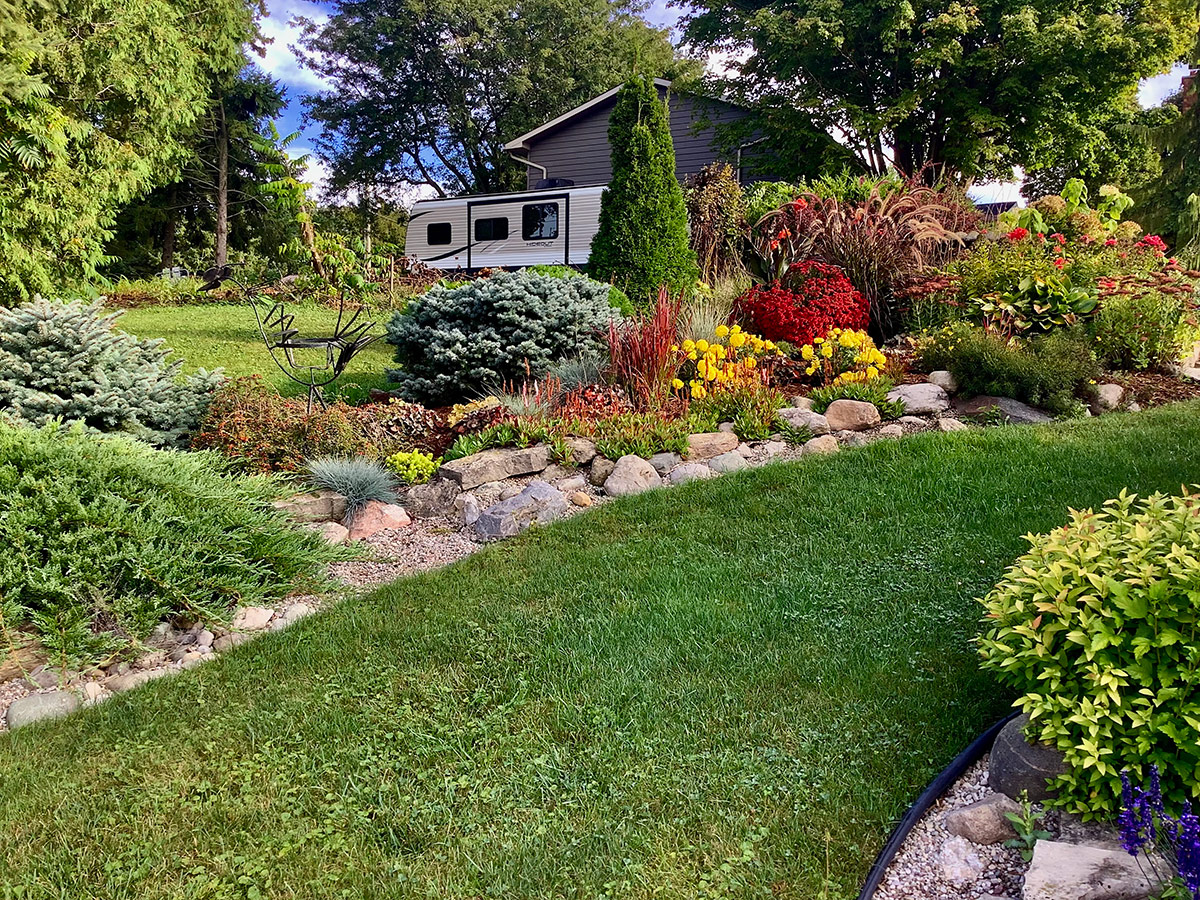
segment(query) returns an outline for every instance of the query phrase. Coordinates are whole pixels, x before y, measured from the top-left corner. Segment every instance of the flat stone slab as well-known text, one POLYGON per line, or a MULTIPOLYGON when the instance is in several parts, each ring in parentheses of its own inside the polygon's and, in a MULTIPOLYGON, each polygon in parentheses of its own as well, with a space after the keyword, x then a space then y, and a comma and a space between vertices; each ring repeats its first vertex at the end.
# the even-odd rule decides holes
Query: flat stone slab
POLYGON ((933 383, 909 384, 897 386, 887 394, 887 399, 892 402, 903 401, 905 413, 915 415, 931 415, 945 411, 950 407, 949 397, 945 388, 933 383))
POLYGON ((9 729, 13 730, 38 721, 62 718, 77 710, 81 705, 79 697, 69 691, 54 691, 49 693, 33 694, 14 700, 6 712, 6 723, 9 729))
POLYGON ((1139 866, 1138 861, 1127 852, 1040 839, 1034 847, 1033 859, 1025 876, 1023 900, 1145 900, 1162 886, 1146 878, 1152 868, 1148 865, 1139 866))
POLYGON ((538 473, 546 469, 550 463, 548 448, 544 444, 526 448, 486 450, 442 465, 438 473, 455 482, 461 490, 470 490, 486 483, 538 473))
POLYGON ((736 449, 739 443, 737 435, 731 432, 693 433, 688 438, 688 450, 686 456, 689 461, 704 461, 736 449))
POLYGON ((983 415, 993 409, 997 410, 1006 422, 1016 425, 1029 424, 1044 424, 1054 420, 1047 414, 1013 398, 981 395, 965 400, 957 397, 952 405, 959 415, 973 418, 983 415))

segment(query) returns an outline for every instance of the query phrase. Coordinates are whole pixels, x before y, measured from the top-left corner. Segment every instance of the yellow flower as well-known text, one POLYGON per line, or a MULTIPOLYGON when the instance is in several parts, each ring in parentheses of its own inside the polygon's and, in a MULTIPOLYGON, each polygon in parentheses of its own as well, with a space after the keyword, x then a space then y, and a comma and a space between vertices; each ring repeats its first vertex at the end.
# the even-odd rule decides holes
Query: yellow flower
POLYGON ((826 358, 832 358, 834 351, 834 346, 831 344, 824 344, 821 349, 821 355, 826 358))
POLYGON ((683 342, 682 347, 683 351, 689 353, 696 347, 695 343, 689 339, 683 342))
POLYGON ((813 343, 816 344, 820 344, 824 343, 824 338, 818 337, 813 339, 813 343))
POLYGON ((777 348, 776 344, 772 341, 767 341, 765 344, 766 349, 772 351, 776 350, 777 348))
POLYGON ((806 368, 805 371, 806 374, 811 375, 817 370, 815 364, 806 368))
POLYGON ((815 355, 813 347, 814 346, 806 344, 801 349, 801 357, 805 360, 812 360, 815 355))
POLYGON ((753 369, 756 364, 756 360, 752 357, 748 357, 744 362, 745 367, 749 369, 753 369))
POLYGON ((693 361, 697 359, 697 353, 693 350, 689 352, 687 358, 693 361))
POLYGON ((678 378, 672 379, 672 387, 676 390, 681 390, 684 386, 684 382, 678 378))
POLYGON ((737 334, 741 332, 741 326, 735 324, 730 330, 730 334, 737 334))
POLYGON ((718 338, 723 338, 729 334, 729 327, 723 324, 716 327, 715 333, 718 338))
POLYGON ((868 366, 866 373, 868 379, 874 379, 879 375, 878 369, 874 366, 868 366))
POLYGON ((706 390, 703 385, 699 385, 694 387, 692 392, 692 396, 697 399, 703 399, 706 395, 706 390))
POLYGON ((695 349, 699 352, 703 353, 707 351, 709 347, 708 341, 702 339, 694 343, 695 349))
POLYGON ((730 334, 729 343, 732 348, 740 348, 745 344, 747 339, 745 335, 741 333, 730 334))
POLYGON ((680 348, 678 344, 675 344, 670 347, 671 352, 678 352, 680 348))

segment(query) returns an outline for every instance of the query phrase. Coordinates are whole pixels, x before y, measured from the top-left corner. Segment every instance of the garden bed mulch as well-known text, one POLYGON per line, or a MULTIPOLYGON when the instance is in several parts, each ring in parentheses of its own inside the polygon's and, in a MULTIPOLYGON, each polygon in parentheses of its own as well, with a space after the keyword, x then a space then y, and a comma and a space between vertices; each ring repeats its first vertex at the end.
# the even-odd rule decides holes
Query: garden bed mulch
POLYGON ((1200 398, 1200 383, 1188 378, 1176 375, 1144 372, 1133 373, 1106 373, 1105 381, 1118 384, 1125 388, 1128 398, 1143 408, 1200 398))

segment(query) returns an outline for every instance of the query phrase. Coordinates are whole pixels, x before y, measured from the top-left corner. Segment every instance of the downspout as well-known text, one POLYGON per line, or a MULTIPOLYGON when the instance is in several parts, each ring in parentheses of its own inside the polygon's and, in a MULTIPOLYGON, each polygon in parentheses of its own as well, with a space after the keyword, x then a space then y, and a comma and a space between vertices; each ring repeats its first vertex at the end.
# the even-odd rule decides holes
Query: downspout
POLYGON ((520 157, 512 151, 508 151, 513 160, 517 162, 536 169, 541 172, 543 180, 548 179, 548 171, 547 167, 538 164, 527 158, 520 157))

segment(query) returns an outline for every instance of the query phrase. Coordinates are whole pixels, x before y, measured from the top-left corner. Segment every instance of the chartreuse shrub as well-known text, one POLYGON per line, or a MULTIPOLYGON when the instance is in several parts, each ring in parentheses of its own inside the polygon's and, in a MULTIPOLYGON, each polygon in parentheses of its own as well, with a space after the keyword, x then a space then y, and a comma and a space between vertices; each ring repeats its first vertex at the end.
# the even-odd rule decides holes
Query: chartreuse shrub
POLYGON ((399 452, 389 457, 386 461, 386 466, 403 485, 427 483, 441 464, 432 455, 418 450, 408 452, 399 452))
POLYGON ((609 285, 581 276, 558 278, 527 271, 502 273, 449 289, 436 286, 389 321, 387 341, 396 347, 396 360, 402 368, 387 371, 406 396, 417 401, 456 401, 490 386, 514 384, 541 377, 557 360, 603 349, 601 333, 619 313, 609 305, 609 285))
POLYGON ((1153 764, 1161 771, 1164 793, 1174 804, 1200 796, 1200 497, 1153 494, 1143 499, 1124 491, 1106 503, 1100 512, 1072 511, 1068 525, 1045 535, 1027 537, 1032 546, 983 600, 989 626, 979 640, 984 666, 1023 694, 1017 704, 1031 716, 1030 735, 1063 751, 1071 771, 1056 780, 1065 807, 1089 816, 1113 813, 1119 809, 1121 769, 1128 768, 1144 779, 1153 764))
POLYGON ((147 635, 161 620, 222 621, 240 603, 258 603, 284 597, 295 583, 317 580, 322 564, 338 555, 312 533, 291 528, 269 505, 281 492, 277 483, 267 478, 229 475, 217 454, 162 451, 122 436, 102 437, 86 433, 82 427, 37 429, 0 421, 0 599, 4 604, 5 626, 33 630, 46 647, 71 659, 109 651, 147 635))
POLYGON ((37 426, 53 421, 78 422, 97 432, 122 432, 161 446, 181 446, 198 424, 220 375, 202 371, 182 379, 182 361, 166 362, 169 351, 157 340, 143 340, 112 328, 119 313, 103 314, 99 303, 63 302, 39 298, 11 309, 0 307, 0 411, 37 426))

